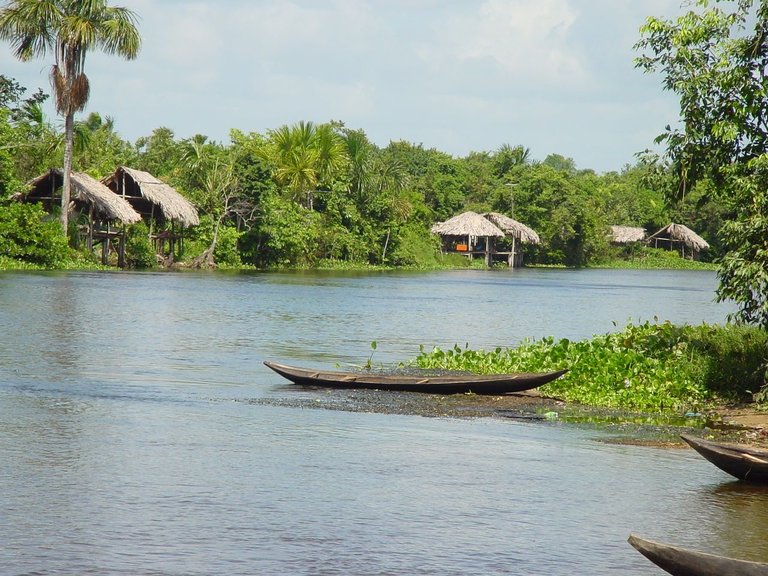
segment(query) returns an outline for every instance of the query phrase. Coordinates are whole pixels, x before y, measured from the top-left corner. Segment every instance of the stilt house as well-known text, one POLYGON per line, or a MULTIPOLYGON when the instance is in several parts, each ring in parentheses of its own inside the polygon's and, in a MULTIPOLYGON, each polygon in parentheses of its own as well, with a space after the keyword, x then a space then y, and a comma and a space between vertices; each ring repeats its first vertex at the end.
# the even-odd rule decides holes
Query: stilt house
POLYGON ((680 250, 681 257, 693 260, 698 260, 700 252, 709 248, 709 244, 701 237, 686 226, 679 224, 671 223, 647 238, 646 242, 649 246, 671 250, 680 250))
MULTIPOLYGON (((125 226, 141 221, 141 217, 128 202, 117 196, 99 181, 84 173, 75 172, 71 173, 71 199, 69 210, 74 216, 73 221, 86 220, 80 230, 85 239, 87 249, 92 250, 100 243, 102 248, 102 263, 107 264, 112 243, 117 243, 118 263, 121 267, 125 265, 125 226)), ((63 169, 53 168, 28 183, 26 190, 13 195, 12 199, 23 202, 40 202, 46 211, 51 212, 60 207, 63 182, 63 169)))
POLYGON ((485 260, 487 265, 490 265, 493 251, 493 240, 504 236, 504 232, 481 215, 474 212, 468 211, 453 217, 441 223, 435 224, 430 231, 439 235, 442 241, 441 252, 458 253, 465 255, 471 259, 476 256, 482 256, 485 260))
POLYGON ((508 251, 497 251, 496 254, 506 255, 509 267, 522 267, 523 261, 522 244, 540 244, 540 239, 537 233, 529 227, 503 214, 495 212, 484 213, 483 216, 504 232, 506 238, 510 240, 511 245, 508 251))
POLYGON ((121 166, 112 174, 104 178, 102 182, 117 195, 127 201, 141 216, 148 224, 150 231, 150 237, 154 243, 156 252, 173 258, 177 250, 183 250, 183 228, 200 224, 198 212, 192 203, 173 188, 147 172, 121 166))
POLYGON ((487 265, 491 264, 494 258, 504 257, 510 267, 522 267, 522 254, 521 245, 527 243, 536 244, 540 242, 538 234, 527 226, 502 214, 493 212, 481 215, 470 211, 465 212, 433 226, 431 231, 441 236, 441 252, 446 253, 456 253, 468 256, 471 260, 475 256, 483 256, 487 265), (512 246, 496 246, 499 239, 507 239, 512 246))
POLYGON ((629 244, 643 242, 646 237, 646 229, 639 227, 637 227, 610 225, 609 238, 612 244, 629 244))

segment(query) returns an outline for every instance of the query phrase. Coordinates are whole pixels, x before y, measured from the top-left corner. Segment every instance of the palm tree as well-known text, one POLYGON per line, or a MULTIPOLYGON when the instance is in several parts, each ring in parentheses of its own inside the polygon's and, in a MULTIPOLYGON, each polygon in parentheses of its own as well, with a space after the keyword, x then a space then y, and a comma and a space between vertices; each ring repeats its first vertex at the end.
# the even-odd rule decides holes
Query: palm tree
POLYGON ((89 83, 84 71, 85 60, 88 50, 99 49, 109 54, 117 54, 129 60, 135 58, 139 51, 141 42, 134 13, 126 8, 109 6, 106 0, 9 0, 6 6, 0 9, 0 39, 10 41, 16 57, 22 61, 44 56, 49 50, 54 52, 55 59, 50 75, 57 110, 65 119, 64 177, 62 197, 61 223, 66 234, 70 196, 70 178, 72 167, 74 122, 74 113, 84 109, 89 97, 89 83))
POLYGON ((262 157, 273 165, 273 177, 278 184, 286 188, 298 202, 306 197, 306 207, 311 210, 314 208, 314 197, 319 186, 325 185, 329 186, 333 179, 346 171, 348 160, 343 140, 330 124, 315 125, 311 122, 301 121, 292 126, 285 125, 269 133, 269 141, 261 151, 262 157))
POLYGON ((530 160, 530 150, 526 147, 520 145, 512 146, 508 144, 503 144, 494 155, 493 158, 496 174, 497 176, 502 177, 512 170, 514 167, 528 164, 530 160))

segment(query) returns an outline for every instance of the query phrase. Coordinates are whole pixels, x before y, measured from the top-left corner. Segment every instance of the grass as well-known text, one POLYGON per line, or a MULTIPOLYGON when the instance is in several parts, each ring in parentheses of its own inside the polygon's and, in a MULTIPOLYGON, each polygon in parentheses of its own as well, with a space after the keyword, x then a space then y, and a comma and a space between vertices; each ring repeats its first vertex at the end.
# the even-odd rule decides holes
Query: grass
POLYGON ((717 263, 696 261, 682 258, 674 251, 643 247, 638 250, 634 250, 623 256, 619 256, 600 262, 592 263, 588 267, 597 268, 630 269, 677 269, 700 270, 717 270, 717 263))

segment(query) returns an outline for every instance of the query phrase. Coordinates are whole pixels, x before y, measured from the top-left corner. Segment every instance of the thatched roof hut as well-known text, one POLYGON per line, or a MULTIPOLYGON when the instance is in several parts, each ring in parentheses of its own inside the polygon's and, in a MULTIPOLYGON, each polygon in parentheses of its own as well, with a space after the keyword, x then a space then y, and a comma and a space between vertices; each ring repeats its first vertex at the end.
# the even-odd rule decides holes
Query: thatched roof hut
POLYGON ((609 237, 611 242, 618 244, 628 244, 638 242, 642 242, 646 236, 646 229, 639 227, 635 227, 612 225, 610 228, 609 237))
MULTIPOLYGON (((71 176, 71 199, 73 204, 80 209, 86 208, 103 219, 109 221, 116 221, 126 224, 130 224, 140 221, 141 217, 127 201, 115 195, 112 191, 97 180, 85 173, 73 172, 71 176)), ((12 196, 14 200, 25 202, 41 202, 49 211, 60 204, 61 194, 60 190, 63 185, 63 169, 54 168, 27 183, 27 189, 12 196)))
POLYGON ((461 253, 472 259, 474 255, 483 255, 487 265, 491 265, 494 252, 495 239, 504 237, 504 232, 477 212, 468 211, 453 217, 443 222, 435 224, 430 230, 434 233, 440 235, 442 242, 442 251, 446 252, 461 253), (484 239, 484 244, 478 244, 478 239, 484 239))
POLYGON ((709 245, 705 240, 686 226, 679 224, 671 223, 661 229, 647 238, 646 243, 655 247, 659 247, 671 249, 680 247, 682 256, 686 257, 686 247, 691 258, 695 259, 700 251, 708 249, 709 245))
POLYGON ((180 223, 183 228, 199 224, 199 217, 196 209, 192 203, 170 186, 147 172, 121 166, 112 174, 104 178, 102 182, 116 194, 128 201, 139 213, 148 218, 171 221, 180 223))
POLYGON ((505 215, 494 212, 490 212, 482 215, 505 233, 505 235, 511 236, 519 240, 523 243, 540 244, 540 239, 538 235, 534 230, 523 224, 505 215))
POLYGON ((469 237, 479 238, 484 237, 504 237, 504 232, 481 215, 471 211, 468 211, 453 217, 443 222, 435 224, 431 229, 432 232, 442 236, 469 237))

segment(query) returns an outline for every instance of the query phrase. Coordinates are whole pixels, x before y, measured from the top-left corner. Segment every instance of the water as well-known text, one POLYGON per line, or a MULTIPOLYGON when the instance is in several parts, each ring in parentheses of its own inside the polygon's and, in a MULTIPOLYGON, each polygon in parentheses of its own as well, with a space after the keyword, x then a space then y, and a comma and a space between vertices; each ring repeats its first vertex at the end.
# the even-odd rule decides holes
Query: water
POLYGON ((629 532, 720 553, 763 560, 768 527, 768 490, 737 484, 689 450, 664 450, 604 443, 607 432, 554 423, 534 423, 492 418, 452 419, 327 410, 325 393, 289 386, 260 363, 269 358, 304 364, 365 363, 376 339, 375 361, 392 362, 412 358, 422 346, 495 348, 549 335, 577 339, 620 328, 628 321, 721 322, 732 308, 713 302, 715 279, 712 273, 516 270, 429 273, 317 274, 8 273, 0 279, 0 574, 138 574, 183 575, 233 574, 380 575, 421 574, 656 574, 660 573, 625 543, 629 532), (298 399, 300 408, 279 402, 298 399))

